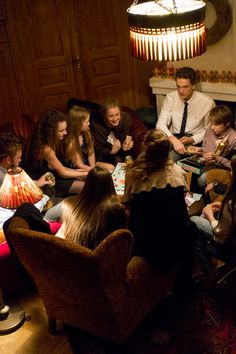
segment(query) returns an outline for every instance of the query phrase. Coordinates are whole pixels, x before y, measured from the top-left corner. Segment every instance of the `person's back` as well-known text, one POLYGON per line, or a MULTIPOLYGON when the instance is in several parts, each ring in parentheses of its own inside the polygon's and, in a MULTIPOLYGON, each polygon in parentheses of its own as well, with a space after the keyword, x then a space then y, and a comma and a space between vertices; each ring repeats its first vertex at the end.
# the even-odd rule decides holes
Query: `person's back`
POLYGON ((135 251, 148 260, 159 269, 163 271, 169 271, 177 264, 192 241, 189 236, 190 230, 190 223, 184 197, 184 193, 187 187, 183 170, 178 166, 168 159, 170 144, 167 137, 163 132, 157 130, 148 132, 144 142, 144 151, 133 163, 127 173, 125 192, 123 200, 128 206, 130 211, 129 226, 134 235, 135 245, 135 251))
POLYGON ((80 196, 69 197, 64 200, 62 206, 62 226, 58 232, 57 236, 79 243, 84 246, 93 249, 106 237, 113 231, 120 228, 124 228, 126 223, 126 216, 124 208, 115 193, 112 177, 109 171, 100 167, 96 167, 89 171, 85 184, 80 196))
POLYGON ((171 152, 170 157, 175 161, 180 160, 186 152, 186 146, 198 144, 202 142, 205 131, 209 123, 208 118, 210 110, 214 107, 215 103, 210 97, 200 92, 195 90, 197 84, 195 71, 192 68, 184 67, 176 70, 176 82, 177 90, 169 93, 165 99, 160 114, 158 118, 156 127, 164 131, 167 135, 172 145, 173 149, 171 152))

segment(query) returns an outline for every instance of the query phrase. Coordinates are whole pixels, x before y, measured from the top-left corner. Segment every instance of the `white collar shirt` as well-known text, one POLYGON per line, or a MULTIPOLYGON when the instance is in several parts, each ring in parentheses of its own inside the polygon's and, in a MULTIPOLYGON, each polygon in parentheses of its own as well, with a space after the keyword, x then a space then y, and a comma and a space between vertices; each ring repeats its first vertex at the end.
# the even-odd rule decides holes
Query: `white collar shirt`
MULTIPOLYGON (((194 91, 192 97, 187 101, 188 105, 188 113, 186 126, 185 131, 186 135, 190 135, 194 140, 194 145, 202 142, 205 131, 209 124, 209 120, 208 119, 210 111, 215 105, 215 102, 208 96, 198 91, 194 91)), ((160 129, 166 133, 169 138, 172 135, 180 133, 181 126, 184 109, 184 105, 185 101, 182 100, 179 95, 177 89, 175 91, 168 93, 165 98, 163 104, 157 123, 156 127, 160 129)))

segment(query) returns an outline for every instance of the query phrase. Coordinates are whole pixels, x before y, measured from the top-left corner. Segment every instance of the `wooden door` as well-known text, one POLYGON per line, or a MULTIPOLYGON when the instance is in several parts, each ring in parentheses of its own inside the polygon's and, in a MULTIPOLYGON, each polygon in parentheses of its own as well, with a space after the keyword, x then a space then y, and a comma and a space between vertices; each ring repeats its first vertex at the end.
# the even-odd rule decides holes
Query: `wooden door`
POLYGON ((123 105, 132 106, 133 102, 131 79, 129 66, 130 54, 129 50, 128 27, 126 10, 127 8, 127 1, 121 0, 74 0, 78 38, 81 56, 80 57, 81 68, 84 76, 85 98, 95 101, 101 102, 108 98, 118 98, 123 105))
POLYGON ((0 0, 0 126, 5 124, 11 121, 20 114, 21 109, 20 102, 20 96, 17 85, 16 76, 11 53, 7 31, 6 22, 7 24, 7 18, 5 10, 2 1, 0 0))
POLYGON ((72 1, 68 0, 6 0, 7 13, 9 18, 8 24, 11 37, 11 42, 20 83, 20 87, 26 112, 35 112, 39 113, 48 108, 56 108, 64 111, 67 98, 74 96, 83 96, 83 87, 75 60, 79 54, 72 45, 70 17, 72 1))

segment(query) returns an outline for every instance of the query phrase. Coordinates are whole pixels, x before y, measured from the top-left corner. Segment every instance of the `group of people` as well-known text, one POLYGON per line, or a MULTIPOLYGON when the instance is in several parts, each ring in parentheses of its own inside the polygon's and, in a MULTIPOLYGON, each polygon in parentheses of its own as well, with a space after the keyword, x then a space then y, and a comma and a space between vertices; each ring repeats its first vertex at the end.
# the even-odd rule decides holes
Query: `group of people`
POLYGON ((117 101, 108 101, 102 106, 99 117, 101 122, 93 122, 94 126, 91 133, 90 126, 90 112, 86 109, 75 104, 68 108, 67 116, 61 112, 54 110, 46 111, 39 120, 36 128, 25 148, 23 165, 30 175, 36 178, 47 171, 51 171, 55 176, 55 186, 56 196, 63 197, 73 194, 79 194, 82 190, 84 186, 84 182, 89 171, 97 165, 112 171, 116 162, 121 160, 124 154, 132 149, 133 145, 133 141, 130 133, 131 121, 129 116, 122 113, 117 101))
MULTIPOLYGON (((177 90, 167 95, 157 122, 156 129, 147 131, 140 155, 127 167, 124 196, 120 199, 116 194, 111 174, 117 162, 124 161, 125 156, 132 154, 133 142, 131 131, 131 119, 128 114, 122 112, 117 101, 108 101, 102 106, 98 115, 92 121, 90 130, 90 111, 75 103, 69 105, 67 115, 52 109, 41 116, 34 132, 24 148, 23 155, 23 167, 39 186, 51 183, 43 178, 49 170, 55 177, 55 192, 57 197, 64 198, 60 205, 60 216, 61 226, 56 235, 93 249, 110 233, 119 228, 128 228, 132 231, 134 238, 133 254, 143 257, 155 268, 167 274, 178 266, 180 274, 179 289, 191 282, 195 252, 199 249, 199 261, 204 258, 203 270, 208 258, 202 256, 206 251, 206 240, 220 245, 234 237, 235 179, 235 164, 230 161, 236 146, 236 133, 233 127, 234 120, 231 112, 226 106, 216 106, 211 98, 195 90, 196 86, 196 76, 193 69, 184 67, 176 71, 176 82, 177 90), (222 203, 204 207, 202 218, 210 223, 211 229, 204 230, 199 219, 190 218, 184 196, 188 190, 185 171, 175 162, 188 155, 190 150, 196 154, 201 155, 204 167, 203 172, 199 179, 199 188, 207 189, 207 175, 214 170, 226 172, 232 184, 222 203), (228 142, 221 155, 216 154, 216 149, 221 141, 228 142), (219 216, 217 220, 216 213, 220 210, 219 216)), ((10 158, 9 163, 19 164, 22 146, 19 142, 19 148, 12 152, 4 150, 4 146, 0 146, 0 165, 7 171, 9 165, 3 165, 2 160, 10 158)), ((32 205, 27 212, 28 220, 36 208, 32 205)), ((214 266, 209 260, 208 268, 214 266)))
POLYGON ((198 259, 205 274, 209 274, 209 281, 218 277, 208 250, 215 249, 217 254, 227 262, 234 264, 236 259, 235 236, 235 203, 234 198, 235 190, 235 166, 236 142, 235 119, 230 109, 224 105, 216 106, 214 101, 206 95, 196 90, 196 75, 192 68, 184 67, 176 71, 176 82, 177 90, 168 94, 165 99, 157 123, 157 128, 165 132, 172 146, 169 157, 176 162, 192 154, 197 156, 201 166, 201 171, 197 181, 200 193, 203 195, 200 213, 191 217, 190 221, 196 225, 196 237, 195 242, 198 259), (212 248, 208 247, 210 242, 212 248))

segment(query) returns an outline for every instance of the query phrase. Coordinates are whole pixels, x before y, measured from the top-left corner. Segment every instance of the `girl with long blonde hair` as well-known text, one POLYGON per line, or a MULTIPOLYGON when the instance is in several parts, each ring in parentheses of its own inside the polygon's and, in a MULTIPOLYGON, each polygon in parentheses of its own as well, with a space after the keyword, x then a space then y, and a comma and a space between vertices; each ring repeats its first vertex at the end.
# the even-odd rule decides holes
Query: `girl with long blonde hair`
POLYGON ((57 234, 57 236, 76 242, 88 248, 93 249, 106 237, 113 231, 120 228, 124 228, 126 223, 126 216, 123 204, 119 200, 116 194, 111 174, 108 170, 100 167, 95 167, 89 171, 86 179, 85 184, 80 196, 69 197, 64 200, 62 204, 62 225, 57 234))
POLYGON ((110 164, 101 162, 96 162, 95 152, 94 151, 93 138, 89 127, 90 123, 90 112, 85 108, 77 106, 73 106, 68 113, 68 134, 65 140, 65 159, 72 162, 77 168, 81 168, 87 171, 89 171, 93 168, 98 165, 105 168, 109 170, 113 170, 114 166, 110 164))

